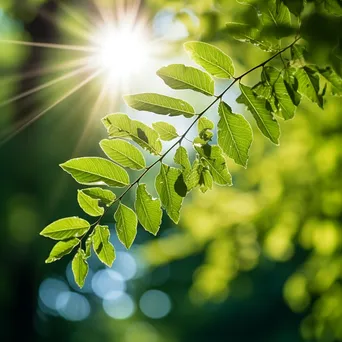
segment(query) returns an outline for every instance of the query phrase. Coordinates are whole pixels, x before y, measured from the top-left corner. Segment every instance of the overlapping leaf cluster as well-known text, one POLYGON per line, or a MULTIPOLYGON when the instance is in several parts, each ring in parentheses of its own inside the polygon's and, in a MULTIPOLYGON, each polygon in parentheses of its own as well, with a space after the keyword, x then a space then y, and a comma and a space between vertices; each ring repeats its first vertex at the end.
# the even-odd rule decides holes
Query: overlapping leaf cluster
MULTIPOLYGON (((281 49, 279 39, 272 43, 273 56, 236 78, 232 59, 213 45, 201 42, 186 42, 184 47, 189 56, 201 69, 179 64, 173 64, 159 69, 156 74, 173 90, 188 89, 213 98, 212 103, 198 115, 192 105, 178 98, 154 93, 144 93, 125 96, 125 102, 133 109, 152 112, 160 115, 183 116, 192 120, 185 132, 180 135, 170 123, 156 122, 150 127, 122 113, 111 114, 101 119, 108 133, 108 138, 101 141, 100 146, 107 158, 97 157, 87 157, 71 159, 60 166, 79 183, 90 187, 78 191, 77 200, 84 212, 97 219, 92 223, 77 217, 64 218, 50 224, 40 234, 58 241, 45 262, 54 262, 77 248, 72 263, 72 268, 77 284, 82 287, 88 271, 87 259, 93 249, 98 258, 109 267, 115 259, 115 250, 110 241, 110 232, 108 226, 101 225, 101 220, 110 207, 117 204, 113 218, 118 238, 127 249, 131 247, 137 233, 138 222, 147 231, 156 235, 160 227, 163 208, 174 223, 178 223, 184 197, 196 187, 204 192, 216 185, 232 185, 232 178, 228 169, 229 158, 246 168, 253 137, 251 125, 243 115, 234 113, 229 105, 223 100, 223 95, 238 82, 241 93, 237 99, 238 103, 244 104, 252 115, 260 132, 274 144, 279 144, 280 130, 278 119, 292 119, 303 95, 323 108, 323 97, 327 92, 338 95, 342 95, 342 79, 329 67, 324 68, 307 64, 305 60, 305 45, 300 44, 297 37, 291 45, 281 49), (159 198, 153 198, 141 181, 147 172, 158 163, 160 168, 154 183, 159 198), (251 87, 241 83, 242 78, 258 68, 262 68, 260 82, 251 87), (198 133, 193 142, 193 150, 190 154, 181 144, 186 135, 196 124, 198 133), (291 54, 280 70, 266 64, 289 50, 291 54), (216 130, 213 122, 204 116, 215 103, 219 103, 218 108, 219 121, 216 130), (127 207, 121 200, 136 185, 136 192, 134 208, 127 207), (230 80, 225 90, 220 95, 215 95, 215 78, 230 80), (164 157, 176 147, 173 167, 164 163, 164 157), (141 149, 148 152, 157 159, 148 167, 141 149), (102 189, 99 185, 126 189, 118 198, 110 189, 102 189), (174 141, 171 147, 163 152, 162 141, 174 141), (138 175, 132 182, 126 169, 137 171, 138 175)), ((290 12, 283 2, 268 1, 269 6, 261 8, 261 21, 264 27, 271 23, 279 26, 292 24, 290 12)), ((265 47, 266 41, 257 41, 257 32, 235 38, 265 47)))

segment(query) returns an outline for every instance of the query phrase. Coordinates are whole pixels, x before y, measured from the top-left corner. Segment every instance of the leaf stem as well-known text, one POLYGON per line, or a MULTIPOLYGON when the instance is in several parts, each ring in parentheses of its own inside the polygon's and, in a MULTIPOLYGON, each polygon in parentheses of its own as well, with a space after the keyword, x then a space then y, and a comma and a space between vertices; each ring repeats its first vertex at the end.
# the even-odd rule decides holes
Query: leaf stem
MULTIPOLYGON (((293 46, 301 37, 297 37, 291 44, 280 50, 272 56, 263 62, 253 67, 239 76, 237 77, 233 77, 233 80, 219 95, 215 96, 215 100, 208 105, 204 110, 197 114, 195 119, 186 130, 172 146, 167 149, 161 156, 144 170, 136 180, 132 182, 120 196, 116 198, 114 202, 104 210, 103 214, 92 224, 91 223, 91 228, 95 227, 101 221, 104 216, 112 206, 123 198, 135 185, 139 183, 142 178, 157 164, 162 161, 175 146, 181 143, 183 139, 187 139, 186 136, 192 128, 198 121, 211 107, 215 105, 218 100, 221 101, 226 92, 233 87, 235 83, 239 81, 244 77, 255 70, 265 66, 265 65, 284 52, 293 46)), ((86 234, 79 240, 82 240, 87 234, 86 234)))

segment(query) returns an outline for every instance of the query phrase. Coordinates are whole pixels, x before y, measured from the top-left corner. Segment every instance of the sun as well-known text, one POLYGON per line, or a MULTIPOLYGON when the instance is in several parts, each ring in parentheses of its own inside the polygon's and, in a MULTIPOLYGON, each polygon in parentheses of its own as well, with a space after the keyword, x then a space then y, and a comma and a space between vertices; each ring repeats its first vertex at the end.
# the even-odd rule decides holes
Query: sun
POLYGON ((107 79, 111 83, 115 83, 128 78, 142 70, 149 58, 150 53, 149 49, 149 45, 143 30, 129 26, 116 27, 113 25, 102 27, 95 35, 95 45, 93 63, 99 68, 103 70, 107 79))

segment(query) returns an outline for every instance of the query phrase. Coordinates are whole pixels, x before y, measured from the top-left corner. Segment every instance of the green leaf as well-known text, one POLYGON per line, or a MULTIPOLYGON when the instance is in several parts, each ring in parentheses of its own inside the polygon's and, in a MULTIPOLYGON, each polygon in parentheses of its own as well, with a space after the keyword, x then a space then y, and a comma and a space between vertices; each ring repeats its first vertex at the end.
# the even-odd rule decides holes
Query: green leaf
POLYGON ((89 266, 86 260, 86 256, 84 251, 80 248, 77 253, 75 255, 72 261, 72 269, 74 276, 75 281, 81 289, 84 285, 85 280, 88 273, 89 266))
POLYGON ((205 117, 201 117, 198 121, 198 131, 200 140, 199 138, 195 139, 197 143, 198 142, 204 144, 211 140, 213 136, 213 134, 210 130, 214 129, 214 124, 212 121, 205 117))
POLYGON ((177 164, 181 166, 186 170, 190 170, 191 169, 191 165, 188 154, 187 150, 182 146, 179 146, 176 151, 174 158, 174 162, 177 164))
POLYGON ((205 169, 204 169, 201 174, 199 183, 200 185, 200 189, 202 193, 205 193, 208 189, 212 189, 213 185, 213 178, 209 170, 205 169))
POLYGON ((96 217, 100 216, 104 213, 104 209, 103 208, 99 206, 99 200, 91 197, 86 194, 81 190, 78 190, 78 192, 77 199, 80 206, 84 211, 86 213, 91 216, 96 217))
POLYGON ((194 108, 188 103, 180 99, 154 93, 141 93, 143 94, 127 95, 123 97, 128 106, 140 111, 147 111, 155 113, 164 115, 177 116, 182 115, 188 118, 192 117, 195 113, 194 108))
POLYGON ((249 123, 242 115, 238 114, 234 114, 229 106, 224 102, 219 103, 219 110, 218 110, 220 118, 218 125, 218 145, 222 148, 223 152, 233 159, 236 163, 246 167, 247 165, 249 149, 252 143, 253 137, 252 130, 249 123))
POLYGON ((284 82, 287 89, 288 93, 291 98, 292 102, 297 106, 299 105, 301 100, 301 96, 298 92, 298 82, 294 75, 297 69, 293 68, 286 68, 284 74, 284 82))
POLYGON ((70 217, 66 218, 62 218, 52 223, 43 229, 40 233, 40 235, 56 240, 66 240, 75 237, 80 237, 84 235, 90 228, 90 224, 86 220, 76 217, 70 217))
POLYGON ((265 67, 264 72, 267 78, 269 84, 273 90, 273 93, 276 98, 277 102, 276 102, 280 112, 281 116, 286 120, 293 118, 296 110, 296 105, 294 104, 286 86, 283 78, 279 70, 272 67, 265 67))
POLYGON ((283 0, 285 4, 289 9, 295 16, 299 17, 304 8, 304 1, 306 0, 283 0))
POLYGON ((112 191, 105 189, 103 189, 98 187, 94 187, 92 188, 82 189, 82 192, 88 196, 94 199, 100 200, 100 202, 107 207, 114 203, 116 197, 114 193, 112 191))
POLYGON ((265 99, 257 97, 251 88, 244 85, 240 83, 240 88, 243 102, 247 107, 250 111, 255 119, 258 126, 261 132, 275 144, 279 144, 280 129, 278 123, 275 119, 267 106, 268 105, 270 107, 265 99))
POLYGON ((74 238, 64 241, 60 241, 56 243, 56 244, 51 251, 49 256, 46 260, 45 263, 51 263, 60 259, 64 256, 68 254, 79 244, 80 240, 76 238, 74 238))
POLYGON ((185 51, 189 54, 190 58, 212 75, 218 78, 223 78, 228 79, 234 76, 234 67, 231 58, 227 55, 221 50, 214 46, 203 42, 191 41, 184 44, 185 51))
POLYGON ((261 9, 261 19, 263 26, 269 26, 267 25, 273 26, 277 28, 281 26, 291 26, 291 15, 289 9, 281 1, 275 0, 270 0, 262 4, 261 9))
POLYGON ((109 267, 111 267, 115 259, 115 252, 114 247, 110 242, 109 240, 110 236, 110 232, 108 226, 97 225, 95 228, 94 233, 92 237, 93 246, 94 250, 100 261, 109 267))
POLYGON ((145 230, 153 234, 153 235, 157 235, 161 224, 162 216, 161 202, 159 199, 155 199, 147 192, 146 188, 146 184, 139 184, 137 188, 135 204, 136 213, 139 221, 142 226, 143 226, 145 230))
POLYGON ((85 157, 79 158, 72 159, 60 165, 62 169, 71 175, 78 183, 88 185, 105 184, 109 186, 118 187, 123 187, 129 184, 129 177, 126 171, 121 167, 115 164, 110 161, 103 158, 95 157, 85 157))
POLYGON ((137 217, 134 211, 128 207, 120 203, 114 217, 116 221, 116 231, 119 239, 122 244, 128 249, 130 248, 136 236, 137 232, 137 217))
POLYGON ((267 39, 261 36, 261 32, 256 28, 243 23, 235 23, 231 22, 226 24, 226 28, 225 31, 231 36, 235 39, 242 42, 247 42, 252 44, 256 46, 265 51, 271 52, 279 49, 279 45, 277 41, 272 39, 267 39))
POLYGON ((162 163, 161 166, 160 171, 156 178, 155 185, 157 192, 164 207, 169 217, 171 218, 173 222, 178 223, 179 219, 181 206, 182 206, 183 198, 176 192, 175 187, 177 181, 181 174, 180 170, 166 165, 162 163))
POLYGON ((91 255, 91 251, 92 241, 93 243, 92 238, 94 231, 88 236, 88 237, 85 243, 85 258, 89 258, 91 255))
POLYGON ((152 123, 152 125, 155 131, 157 131, 161 139, 165 141, 170 141, 178 137, 179 136, 177 132, 175 127, 168 123, 164 122, 154 122, 156 123, 152 123))
POLYGON ((203 167, 198 159, 195 159, 192 166, 190 170, 185 170, 183 173, 184 181, 187 187, 187 190, 190 191, 194 188, 199 184, 202 171, 203 167))
POLYGON ((102 121, 108 132, 110 137, 116 138, 121 137, 129 138, 138 144, 143 148, 153 154, 159 155, 162 149, 162 145, 159 139, 158 133, 150 127, 137 120, 132 120, 125 114, 116 113, 108 115, 102 119, 102 121))
POLYGON ((227 166, 224 156, 220 147, 216 145, 211 145, 207 144, 202 146, 195 146, 196 151, 198 152, 201 157, 201 161, 204 166, 208 167, 215 183, 219 185, 232 185, 232 179, 227 166))
POLYGON ((305 96, 313 102, 318 104, 319 107, 323 108, 323 97, 319 93, 319 78, 317 74, 311 69, 307 67, 298 68, 295 76, 298 82, 298 92, 305 96))
POLYGON ((106 139, 100 140, 100 147, 108 157, 117 163, 124 167, 127 167, 133 169, 138 170, 142 169, 146 167, 146 163, 143 154, 134 146, 130 143, 126 141, 119 139, 112 140, 106 139))
POLYGON ((212 78, 206 73, 200 70, 193 67, 186 66, 182 64, 173 64, 162 68, 157 71, 157 75, 162 78, 167 85, 173 89, 190 89, 204 94, 210 96, 214 96, 214 82, 212 78))
POLYGON ((332 95, 342 96, 342 79, 330 66, 323 68, 317 67, 317 71, 319 72, 321 76, 323 76, 326 81, 330 84, 331 90, 332 95))

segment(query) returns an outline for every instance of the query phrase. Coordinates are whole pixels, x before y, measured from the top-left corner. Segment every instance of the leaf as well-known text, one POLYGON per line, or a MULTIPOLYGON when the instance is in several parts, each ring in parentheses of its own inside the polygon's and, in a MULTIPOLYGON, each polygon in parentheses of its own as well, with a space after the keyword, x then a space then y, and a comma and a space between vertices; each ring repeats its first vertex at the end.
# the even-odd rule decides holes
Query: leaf
POLYGON ((293 102, 291 97, 285 84, 282 76, 280 73, 280 71, 272 67, 265 67, 264 72, 267 78, 268 82, 273 89, 273 93, 276 98, 277 102, 277 106, 279 109, 282 117, 286 120, 293 118, 296 110, 296 106, 293 102))
POLYGON ((232 179, 227 166, 226 161, 219 146, 207 144, 203 146, 195 146, 196 151, 198 152, 201 157, 202 162, 203 166, 207 166, 209 169, 213 178, 214 182, 219 185, 232 185, 232 179))
POLYGON ((85 279, 88 273, 89 266, 86 260, 85 252, 81 249, 79 249, 77 253, 75 255, 72 261, 72 269, 74 276, 75 281, 81 289, 84 285, 85 279))
POLYGON ((174 158, 174 162, 179 165, 183 167, 185 170, 189 170, 191 168, 191 164, 189 158, 187 150, 182 146, 179 146, 176 151, 174 158))
POLYGON ((104 213, 104 209, 103 208, 99 206, 99 200, 91 197, 86 194, 81 190, 78 190, 78 192, 77 199, 80 206, 84 212, 91 216, 96 217, 100 216, 104 213))
POLYGON ((333 95, 342 96, 342 79, 330 66, 323 68, 317 67, 317 70, 331 86, 331 92, 333 95))
POLYGON ((153 234, 153 235, 157 235, 161 224, 162 216, 161 201, 158 199, 153 199, 151 195, 147 192, 146 188, 146 184, 139 184, 137 188, 135 204, 136 213, 139 221, 142 226, 143 226, 145 230, 153 234))
POLYGON ((199 119, 198 124, 198 131, 199 135, 204 130, 210 130, 214 129, 214 123, 209 119, 203 116, 199 119))
POLYGON ((212 189, 213 185, 213 179, 211 174, 209 170, 205 169, 204 169, 201 174, 199 183, 200 185, 200 189, 202 193, 205 193, 208 189, 212 189))
POLYGON ((252 130, 249 123, 242 115, 238 114, 234 114, 229 106, 224 102, 220 102, 218 111, 220 118, 218 125, 218 145, 222 148, 223 152, 233 159, 236 163, 246 167, 247 165, 249 149, 252 143, 253 137, 252 130))
POLYGON ((88 185, 105 184, 109 186, 118 187, 123 187, 129 184, 129 177, 126 171, 121 167, 115 164, 110 161, 103 158, 95 157, 85 157, 79 158, 72 159, 60 165, 62 169, 71 175, 78 183, 88 185))
MULTIPOLYGON (((291 26, 291 15, 289 9, 281 1, 275 0, 270 0, 266 2, 261 6, 261 19, 263 26, 271 25, 277 28, 283 26, 291 26)), ((282 38, 279 35, 278 38, 282 38)))
POLYGON ((45 263, 51 263, 60 259, 64 256, 70 253, 80 242, 80 240, 76 238, 74 238, 64 241, 60 241, 56 243, 56 244, 51 251, 49 256, 45 261, 45 263))
POLYGON ((165 141, 170 141, 178 137, 179 136, 177 132, 175 127, 168 123, 164 122, 154 122, 156 123, 152 123, 152 125, 155 131, 157 131, 161 139, 165 141))
POLYGON ((109 206, 114 202, 116 197, 114 193, 112 191, 105 189, 103 189, 98 187, 94 187, 92 188, 82 189, 81 191, 88 196, 94 199, 98 199, 104 205, 108 207, 109 206))
POLYGON ((90 228, 90 224, 86 220, 76 217, 66 217, 68 218, 63 218, 56 221, 52 223, 43 229, 40 233, 40 235, 56 240, 66 240, 75 237, 80 237, 84 235, 90 228))
POLYGON ((246 24, 242 23, 235 23, 231 22, 226 24, 225 31, 231 36, 235 39, 242 42, 247 42, 252 44, 256 46, 265 51, 271 52, 276 51, 279 47, 278 41, 270 38, 266 39, 267 38, 261 36, 261 32, 256 28, 246 24))
POLYGON ((88 237, 85 243, 85 258, 89 258, 91 255, 92 238, 92 236, 94 232, 94 230, 88 237))
POLYGON ((195 113, 194 108, 188 103, 180 99, 154 93, 140 93, 142 94, 128 95, 124 96, 124 99, 127 104, 134 109, 141 111, 147 111, 155 113, 164 115, 177 116, 182 115, 188 118, 192 117, 195 113))
POLYGON ((120 203, 114 217, 116 221, 116 231, 119 239, 122 244, 128 249, 130 248, 136 236, 137 232, 137 217, 134 211, 128 207, 120 203))
POLYGON ((200 181, 200 177, 202 172, 203 167, 200 163, 198 159, 195 159, 192 166, 190 170, 188 171, 185 170, 183 173, 184 181, 187 187, 187 190, 190 191, 198 185, 200 181))
POLYGON ((108 115, 102 119, 102 121, 108 132, 110 137, 116 138, 121 137, 129 138, 138 144, 143 148, 153 154, 159 155, 162 149, 162 145, 159 139, 158 133, 150 127, 137 120, 132 120, 125 114, 116 113, 108 115))
POLYGON ((223 78, 228 79, 234 76, 234 67, 231 58, 227 55, 221 50, 214 46, 203 42, 190 41, 185 43, 184 46, 185 51, 189 54, 190 58, 212 75, 218 78, 223 78))
POLYGON ((166 165, 161 163, 160 171, 156 178, 155 182, 155 186, 163 206, 167 213, 173 222, 178 223, 180 214, 180 210, 182 205, 183 199, 175 190, 175 184, 181 174, 180 170, 166 165))
POLYGON ((318 104, 319 107, 323 108, 323 99, 319 92, 319 77, 314 71, 307 67, 298 68, 295 76, 298 82, 298 92, 305 96, 313 102, 318 104))
POLYGON ((108 226, 97 225, 95 228, 94 233, 92 237, 93 246, 94 250, 100 261, 109 267, 111 267, 115 259, 115 252, 114 247, 110 242, 109 240, 110 236, 110 232, 108 226))
POLYGON ((157 71, 157 75, 163 79, 166 84, 173 89, 189 89, 205 94, 203 95, 214 96, 214 82, 212 78, 206 73, 200 70, 193 67, 186 66, 182 64, 173 64, 162 68, 157 71))
POLYGON ((285 4, 289 9, 295 16, 299 17, 304 8, 304 1, 306 0, 283 0, 285 4))
POLYGON ((279 144, 280 129, 278 123, 274 118, 272 114, 267 107, 267 100, 257 97, 251 88, 244 85, 240 83, 240 89, 243 96, 242 98, 243 102, 247 107, 250 111, 255 119, 258 126, 261 132, 275 144, 279 144))
POLYGON ((298 82, 294 75, 297 69, 293 68, 287 68, 286 70, 285 68, 284 78, 284 82, 287 89, 288 93, 291 98, 292 102, 297 106, 299 105, 301 100, 301 96, 298 92, 298 82))
POLYGON ((124 167, 127 167, 133 169, 138 170, 142 169, 146 167, 146 163, 143 154, 134 146, 128 142, 120 139, 111 140, 107 139, 100 140, 100 147, 108 157, 117 163, 124 167))

